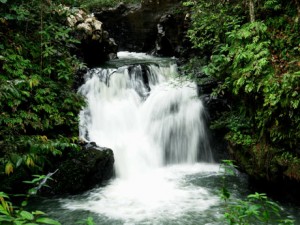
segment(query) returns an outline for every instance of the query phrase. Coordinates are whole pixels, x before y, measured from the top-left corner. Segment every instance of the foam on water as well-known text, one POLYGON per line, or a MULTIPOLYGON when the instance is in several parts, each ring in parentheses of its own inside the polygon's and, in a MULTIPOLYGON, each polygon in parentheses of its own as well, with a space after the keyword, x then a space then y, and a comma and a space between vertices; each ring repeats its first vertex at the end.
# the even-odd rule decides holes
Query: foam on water
POLYGON ((219 203, 219 198, 204 188, 190 184, 185 178, 187 175, 196 174, 199 176, 206 176, 218 173, 219 169, 219 165, 201 163, 191 165, 185 164, 169 166, 154 170, 150 173, 131 179, 124 179, 118 178, 112 181, 109 185, 104 188, 96 189, 89 195, 88 199, 81 201, 70 201, 64 202, 65 207, 71 210, 88 210, 103 216, 117 220, 121 220, 125 224, 160 224, 164 219, 169 218, 175 220, 183 216, 188 213, 202 213, 211 207, 219 203))
POLYGON ((209 174, 214 174, 219 170, 219 166, 209 162, 213 162, 212 154, 209 145, 204 122, 204 108, 202 103, 197 97, 195 84, 176 78, 177 70, 174 63, 160 65, 158 60, 148 55, 124 52, 117 55, 122 59, 128 58, 157 60, 155 64, 139 65, 127 65, 119 68, 109 69, 94 69, 87 74, 85 84, 80 87, 79 91, 87 98, 88 106, 80 113, 80 138, 95 142, 100 146, 104 146, 113 149, 115 157, 115 168, 117 177, 106 187, 94 190, 85 201, 63 200, 64 207, 72 210, 81 209, 91 211, 107 217, 122 220, 124 224, 146 223, 150 221, 159 223, 164 218, 177 218, 188 212, 201 212, 216 204, 218 198, 206 189, 192 184, 185 180, 188 175, 195 174, 202 176, 209 174), (196 163, 199 159, 207 163, 196 163))

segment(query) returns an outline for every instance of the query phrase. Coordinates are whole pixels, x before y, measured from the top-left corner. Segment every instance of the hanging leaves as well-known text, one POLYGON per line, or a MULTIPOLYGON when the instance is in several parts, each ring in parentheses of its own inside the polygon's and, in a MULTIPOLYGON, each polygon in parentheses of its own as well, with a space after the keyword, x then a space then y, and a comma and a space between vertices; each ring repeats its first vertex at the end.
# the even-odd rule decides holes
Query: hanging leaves
POLYGON ((6 163, 5 168, 5 173, 8 175, 10 175, 12 172, 13 174, 14 168, 13 164, 9 161, 9 162, 6 163))

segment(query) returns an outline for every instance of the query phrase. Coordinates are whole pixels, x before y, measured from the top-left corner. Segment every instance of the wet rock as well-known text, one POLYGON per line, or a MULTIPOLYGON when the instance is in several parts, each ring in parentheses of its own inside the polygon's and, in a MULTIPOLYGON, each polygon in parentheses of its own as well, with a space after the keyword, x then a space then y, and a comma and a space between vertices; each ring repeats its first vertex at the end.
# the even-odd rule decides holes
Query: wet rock
MULTIPOLYGON (((229 110, 230 106, 227 99, 224 97, 217 97, 212 94, 213 90, 218 86, 217 80, 211 77, 208 77, 205 73, 200 72, 195 75, 198 82, 197 87, 197 91, 198 95, 204 104, 206 109, 207 115, 206 113, 207 126, 209 127, 212 122, 219 118, 222 113, 229 110)), ((229 157, 227 150, 227 143, 224 138, 225 133, 226 135, 226 130, 222 129, 210 129, 209 135, 210 139, 211 148, 213 152, 215 162, 222 162, 220 161, 229 157)))
POLYGON ((160 56, 167 56, 169 57, 174 56, 175 52, 170 39, 170 35, 165 34, 169 31, 170 24, 172 24, 175 22, 171 19, 173 18, 172 15, 169 14, 167 15, 162 16, 158 24, 157 25, 157 35, 155 47, 155 53, 153 54, 160 56))
POLYGON ((44 195, 75 194, 88 190, 97 186, 102 185, 109 179, 113 176, 113 171, 114 158, 112 150, 108 148, 99 147, 94 143, 86 143, 80 151, 70 153, 67 158, 57 159, 56 164, 55 162, 51 169, 53 170, 57 169, 57 172, 51 177, 52 179, 47 182, 48 187, 43 187, 41 190, 41 194, 44 195))
POLYGON ((217 96, 212 95, 214 89, 218 87, 218 82, 215 78, 207 76, 207 75, 202 72, 200 72, 194 76, 197 76, 195 77, 197 81, 197 91, 198 95, 204 103, 207 109, 209 115, 209 119, 212 120, 216 119, 222 112, 227 111, 231 108, 226 97, 219 97, 221 96, 215 97, 217 96))

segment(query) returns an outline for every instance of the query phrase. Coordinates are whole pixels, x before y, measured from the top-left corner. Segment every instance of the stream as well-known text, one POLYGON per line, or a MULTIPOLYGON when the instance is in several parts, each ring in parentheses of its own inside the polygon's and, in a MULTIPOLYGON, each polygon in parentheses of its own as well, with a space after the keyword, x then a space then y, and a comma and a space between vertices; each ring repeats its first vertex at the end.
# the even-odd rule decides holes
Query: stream
MULTIPOLYGON (((196 85, 178 75, 177 68, 174 60, 167 58, 157 58, 141 53, 119 52, 117 60, 112 60, 101 68, 93 68, 85 75, 85 83, 79 88, 79 92, 87 98, 88 106, 80 112, 80 138, 95 142, 100 146, 109 147, 114 151, 116 176, 103 187, 98 187, 80 195, 63 197, 51 199, 39 199, 38 208, 65 225, 72 225, 89 217, 93 217, 94 223, 104 225, 121 225, 147 224, 164 225, 225 224, 223 217, 225 210, 224 203, 219 197, 222 186, 222 171, 219 164, 215 163, 209 141, 209 132, 205 124, 206 114, 205 109, 201 101, 197 96, 196 85)), ((236 176, 227 176, 228 187, 233 199, 242 199, 250 193, 248 188, 247 177, 237 172, 236 176)), ((300 213, 297 208, 286 205, 282 205, 288 217, 296 220, 295 224, 300 224, 300 213)))

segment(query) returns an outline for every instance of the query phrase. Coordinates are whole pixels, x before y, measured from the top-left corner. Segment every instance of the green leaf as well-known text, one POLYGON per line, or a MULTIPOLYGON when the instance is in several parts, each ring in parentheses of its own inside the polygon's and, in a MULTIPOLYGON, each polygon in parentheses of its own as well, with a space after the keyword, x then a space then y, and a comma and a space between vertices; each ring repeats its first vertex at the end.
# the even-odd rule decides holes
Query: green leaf
POLYGON ((16 166, 17 168, 22 164, 23 160, 21 157, 16 163, 16 166))
POLYGON ((0 2, 4 4, 7 3, 7 0, 0 0, 0 2))
POLYGON ((56 225, 60 225, 62 224, 57 221, 49 218, 44 218, 46 217, 42 218, 39 218, 35 221, 37 222, 47 224, 56 225))
MULTIPOLYGON (((5 215, 10 216, 10 215, 6 208, 4 208, 4 206, 0 205, 0 214, 4 214, 5 215)), ((5 207, 6 207, 7 206, 5 206, 5 207)))
POLYGON ((0 197, 6 198, 10 198, 9 197, 6 193, 2 192, 0 192, 0 197))
POLYGON ((87 220, 87 225, 94 225, 95 224, 92 217, 88 217, 87 220))
POLYGON ((21 211, 20 213, 21 217, 27 220, 33 220, 34 218, 34 217, 30 212, 26 211, 21 211))
POLYGON ((23 207, 27 206, 28 202, 25 200, 26 201, 22 201, 21 206, 23 207))
POLYGON ((31 213, 34 215, 44 215, 45 213, 41 211, 38 210, 31 213))
MULTIPOLYGON (((11 222, 13 221, 13 218, 11 216, 1 215, 0 216, 0 222, 11 222)), ((11 223, 7 223, 9 224, 11 223)))

